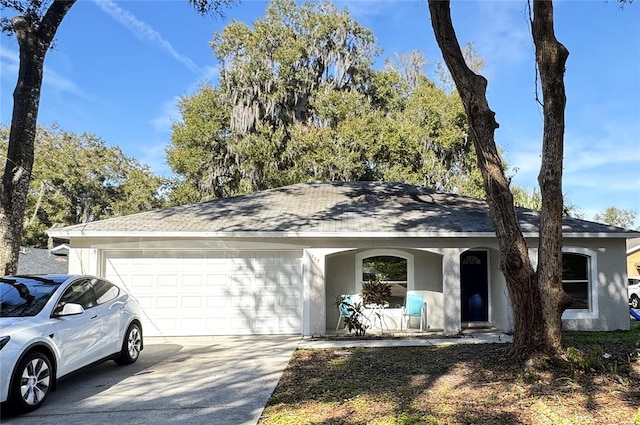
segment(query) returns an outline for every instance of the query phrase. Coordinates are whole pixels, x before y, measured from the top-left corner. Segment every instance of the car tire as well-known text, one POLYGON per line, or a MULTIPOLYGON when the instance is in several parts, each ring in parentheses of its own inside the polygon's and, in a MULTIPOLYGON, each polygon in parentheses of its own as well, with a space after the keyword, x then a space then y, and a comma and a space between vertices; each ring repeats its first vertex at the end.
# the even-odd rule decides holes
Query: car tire
POLYGON ((640 308, 640 299, 638 296, 634 295, 631 298, 630 302, 631 308, 636 309, 640 308))
POLYGON ((140 326, 134 323, 128 328, 124 338, 120 356, 114 361, 118 364, 122 365, 136 362, 140 354, 142 347, 142 332, 140 326))
POLYGON ((24 357, 19 363, 14 374, 10 390, 10 395, 11 405, 14 410, 20 413, 32 411, 40 407, 46 399, 53 383, 53 371, 51 362, 45 354, 38 352, 31 352, 24 357))

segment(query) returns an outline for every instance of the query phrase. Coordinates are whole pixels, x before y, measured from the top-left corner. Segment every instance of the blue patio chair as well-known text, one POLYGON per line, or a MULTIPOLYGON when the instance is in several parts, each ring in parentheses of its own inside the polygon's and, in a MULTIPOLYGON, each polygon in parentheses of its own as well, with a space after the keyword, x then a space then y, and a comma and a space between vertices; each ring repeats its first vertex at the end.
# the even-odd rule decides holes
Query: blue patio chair
POLYGON ((405 305, 402 309, 402 313, 400 327, 401 331, 403 328, 403 323, 406 319, 406 326, 408 329, 408 320, 412 317, 420 317, 420 331, 422 331, 424 326, 425 318, 425 311, 424 294, 409 294, 409 292, 406 296, 405 305))
POLYGON ((354 304, 350 296, 351 295, 340 295, 341 300, 338 306, 339 312, 339 316, 336 328, 336 332, 338 329, 339 331, 340 323, 344 318, 350 317, 354 309, 354 304))

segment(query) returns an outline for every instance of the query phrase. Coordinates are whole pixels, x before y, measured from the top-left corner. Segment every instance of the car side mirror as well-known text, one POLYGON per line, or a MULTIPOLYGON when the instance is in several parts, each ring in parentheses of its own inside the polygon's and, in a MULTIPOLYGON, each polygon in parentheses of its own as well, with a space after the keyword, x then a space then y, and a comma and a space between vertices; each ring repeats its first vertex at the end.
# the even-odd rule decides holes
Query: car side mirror
POLYGON ((62 316, 66 316, 82 314, 84 312, 84 308, 79 304, 73 303, 68 303, 63 306, 62 310, 57 312, 56 316, 60 317, 62 316))

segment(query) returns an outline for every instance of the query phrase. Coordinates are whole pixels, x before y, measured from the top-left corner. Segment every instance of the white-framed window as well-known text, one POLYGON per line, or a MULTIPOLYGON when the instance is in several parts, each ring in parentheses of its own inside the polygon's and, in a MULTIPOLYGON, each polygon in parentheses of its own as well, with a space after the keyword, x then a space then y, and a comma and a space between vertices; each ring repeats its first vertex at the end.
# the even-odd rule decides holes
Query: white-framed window
POLYGON ((598 318, 598 287, 596 278, 597 276, 597 252, 585 248, 571 247, 563 247, 562 261, 563 271, 562 276, 563 290, 574 299, 573 303, 563 314, 563 319, 577 319, 598 318))
POLYGON ((357 293, 360 293, 362 289, 362 282, 373 279, 378 275, 385 275, 383 281, 391 286, 392 296, 389 305, 390 308, 400 308, 404 303, 407 290, 414 290, 414 256, 404 251, 389 249, 382 249, 378 250, 370 250, 356 254, 356 274, 355 279, 356 283, 355 287, 357 293))

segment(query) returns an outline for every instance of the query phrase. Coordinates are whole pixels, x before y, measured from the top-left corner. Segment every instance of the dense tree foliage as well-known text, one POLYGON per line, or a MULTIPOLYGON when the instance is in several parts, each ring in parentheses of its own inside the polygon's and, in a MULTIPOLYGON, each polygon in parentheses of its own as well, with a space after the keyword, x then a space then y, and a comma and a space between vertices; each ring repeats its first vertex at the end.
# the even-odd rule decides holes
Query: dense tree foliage
MULTIPOLYGON (((23 232, 23 246, 47 247, 46 229, 54 226, 75 224, 145 211, 163 206, 164 202, 160 194, 163 181, 135 159, 128 157, 117 147, 108 147, 102 140, 91 134, 75 135, 53 126, 49 128, 39 127, 35 138, 35 159, 28 193, 23 232)), ((9 128, 0 126, 0 149, 7 149, 9 128)))
MULTIPOLYGON (((0 30, 9 36, 15 36, 19 46, 19 66, 17 82, 13 95, 13 109, 4 171, 0 188, 0 241, 0 267, 3 274, 13 274, 17 270, 17 266, 22 235, 22 223, 26 208, 26 204, 34 158, 34 148, 45 57, 53 42, 57 30, 76 0, 0 0, 0 30)), ((188 0, 199 14, 220 14, 224 6, 234 3, 236 0, 188 0)))
POLYGON ((631 228, 637 215, 636 212, 629 210, 622 210, 615 207, 609 207, 594 216, 594 220, 600 222, 607 224, 611 226, 615 226, 625 228, 631 228))
MULTIPOLYGON (((528 190, 518 186, 512 186, 511 189, 513 196, 515 206, 521 207, 537 211, 541 211, 542 207, 542 197, 539 189, 533 188, 528 190)), ((566 194, 563 194, 563 215, 569 217, 584 219, 584 215, 575 204, 571 203, 566 194)))
POLYGON ((222 66, 219 87, 204 86, 195 95, 184 97, 180 102, 182 121, 174 125, 171 145, 167 152, 168 163, 181 178, 173 191, 172 202, 181 203, 213 198, 311 180, 377 180, 400 181, 478 196, 481 192, 481 178, 476 169, 472 142, 468 139, 465 112, 456 91, 448 92, 424 76, 425 60, 418 51, 399 56, 382 70, 373 70, 373 62, 380 52, 372 33, 330 3, 307 3, 299 5, 290 0, 275 0, 267 6, 266 15, 251 27, 241 22, 233 22, 216 35, 211 45, 222 66))

